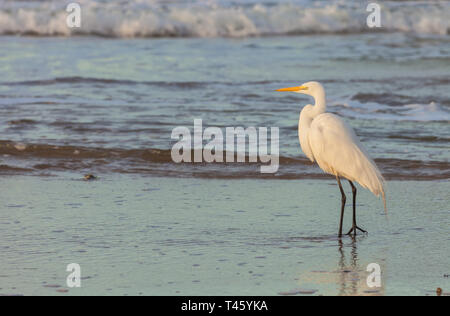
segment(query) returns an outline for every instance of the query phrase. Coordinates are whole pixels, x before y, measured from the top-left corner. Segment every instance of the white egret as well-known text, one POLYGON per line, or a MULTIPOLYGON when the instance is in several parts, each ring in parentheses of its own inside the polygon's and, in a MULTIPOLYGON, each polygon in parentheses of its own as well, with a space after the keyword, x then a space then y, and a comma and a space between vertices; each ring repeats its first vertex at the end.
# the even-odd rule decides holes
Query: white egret
POLYGON ((340 117, 331 113, 326 113, 326 99, 324 87, 319 82, 308 82, 301 86, 276 90, 280 92, 293 92, 312 96, 315 100, 315 105, 306 105, 301 112, 299 123, 299 137, 302 151, 312 162, 316 162, 323 171, 336 177, 342 197, 341 214, 339 233, 339 237, 343 236, 342 231, 346 198, 341 182, 341 178, 347 179, 352 187, 353 197, 353 223, 352 228, 347 235, 353 232, 356 237, 357 230, 368 233, 356 225, 356 198, 357 190, 352 181, 358 182, 362 187, 370 190, 376 196, 382 196, 386 211, 386 202, 384 185, 385 181, 375 163, 370 157, 360 142, 353 129, 340 117))

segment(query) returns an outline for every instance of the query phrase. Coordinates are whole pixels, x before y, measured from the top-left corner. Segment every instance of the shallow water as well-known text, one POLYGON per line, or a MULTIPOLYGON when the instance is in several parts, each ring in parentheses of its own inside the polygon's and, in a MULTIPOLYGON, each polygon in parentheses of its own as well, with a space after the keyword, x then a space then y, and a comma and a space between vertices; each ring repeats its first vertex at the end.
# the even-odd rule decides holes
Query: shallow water
MULTIPOLYGON (((368 236, 358 236, 355 241, 346 236, 341 242, 336 237, 339 215, 340 193, 333 181, 310 180, 298 181, 214 180, 160 178, 133 176, 113 176, 90 182, 67 178, 16 177, 8 177, 1 182, 0 245, 1 255, 0 294, 75 295, 99 294, 104 295, 282 295, 311 292, 315 295, 434 295, 437 287, 443 288, 445 293, 450 291, 449 272, 449 236, 448 181, 418 182, 389 182, 389 217, 384 216, 382 203, 362 189, 358 201, 358 224, 370 232, 368 236), (66 287, 66 266, 71 263, 81 264, 82 286, 79 290, 66 287), (377 262, 382 268, 382 288, 368 288, 366 266, 377 262)), ((352 208, 348 207, 345 228, 349 228, 352 208)))

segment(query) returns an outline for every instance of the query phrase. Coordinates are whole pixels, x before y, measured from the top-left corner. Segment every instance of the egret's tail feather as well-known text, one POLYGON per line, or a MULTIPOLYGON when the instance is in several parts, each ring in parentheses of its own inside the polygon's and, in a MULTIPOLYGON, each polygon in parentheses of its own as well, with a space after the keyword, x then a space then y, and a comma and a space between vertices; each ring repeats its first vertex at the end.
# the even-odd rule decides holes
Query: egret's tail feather
POLYGON ((382 187, 381 196, 383 200, 385 213, 387 214, 388 213, 387 206, 386 198, 385 185, 385 181, 383 177, 382 187))
POLYGON ((370 158, 370 162, 372 167, 373 176, 372 174, 372 185, 367 188, 375 195, 382 198, 385 212, 386 214, 388 213, 387 208, 386 196, 385 185, 386 181, 385 180, 375 163, 370 158))
POLYGON ((361 166, 363 171, 361 172, 364 174, 358 182, 364 187, 370 190, 374 195, 383 199, 384 208, 387 215, 387 208, 386 195, 385 184, 386 182, 384 178, 373 160, 369 156, 364 149, 360 147, 361 155, 366 159, 361 159, 364 166, 361 166))

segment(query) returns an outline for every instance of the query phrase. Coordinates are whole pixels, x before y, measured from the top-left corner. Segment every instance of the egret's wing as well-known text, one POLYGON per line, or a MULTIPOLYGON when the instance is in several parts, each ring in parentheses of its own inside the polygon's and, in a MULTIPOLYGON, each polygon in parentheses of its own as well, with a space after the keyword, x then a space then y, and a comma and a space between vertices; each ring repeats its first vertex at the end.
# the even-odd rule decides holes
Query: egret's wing
POLYGON ((326 113, 318 116, 313 120, 309 134, 309 142, 315 158, 320 167, 326 172, 338 176, 340 176, 359 183, 363 187, 368 189, 377 196, 381 195, 385 201, 384 180, 376 165, 361 144, 352 128, 341 118, 331 113, 326 113))

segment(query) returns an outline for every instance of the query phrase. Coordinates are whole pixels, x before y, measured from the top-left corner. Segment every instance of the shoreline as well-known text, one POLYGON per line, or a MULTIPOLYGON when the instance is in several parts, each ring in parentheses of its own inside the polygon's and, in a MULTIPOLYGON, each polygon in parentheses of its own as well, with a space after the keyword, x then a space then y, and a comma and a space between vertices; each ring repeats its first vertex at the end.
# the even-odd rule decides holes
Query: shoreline
MULTIPOLYGON (((256 162, 248 162, 255 157, 244 156, 245 162, 238 162, 238 154, 234 153, 233 162, 214 162, 210 163, 202 162, 186 162, 176 163, 172 161, 171 149, 151 149, 95 148, 91 147, 27 144, 8 141, 0 141, 0 175, 18 175, 55 175, 68 173, 81 174, 113 175, 118 174, 140 174, 152 177, 165 177, 211 179, 269 179, 288 180, 311 179, 328 179, 333 176, 324 173, 316 164, 301 156, 297 157, 283 156, 277 158, 278 164, 278 172, 274 174, 270 173, 261 173, 261 168, 270 166, 266 163, 256 162)), ((377 158, 374 159, 386 180, 419 181, 427 181, 431 180, 444 181, 450 179, 450 165, 447 161, 411 160, 400 159, 377 158)), ((192 158, 198 154, 203 155, 202 150, 196 150, 192 149, 188 155, 192 158)), ((224 151, 221 157, 228 157, 228 153, 224 151)), ((267 157, 260 157, 255 160, 263 159, 267 157)))

